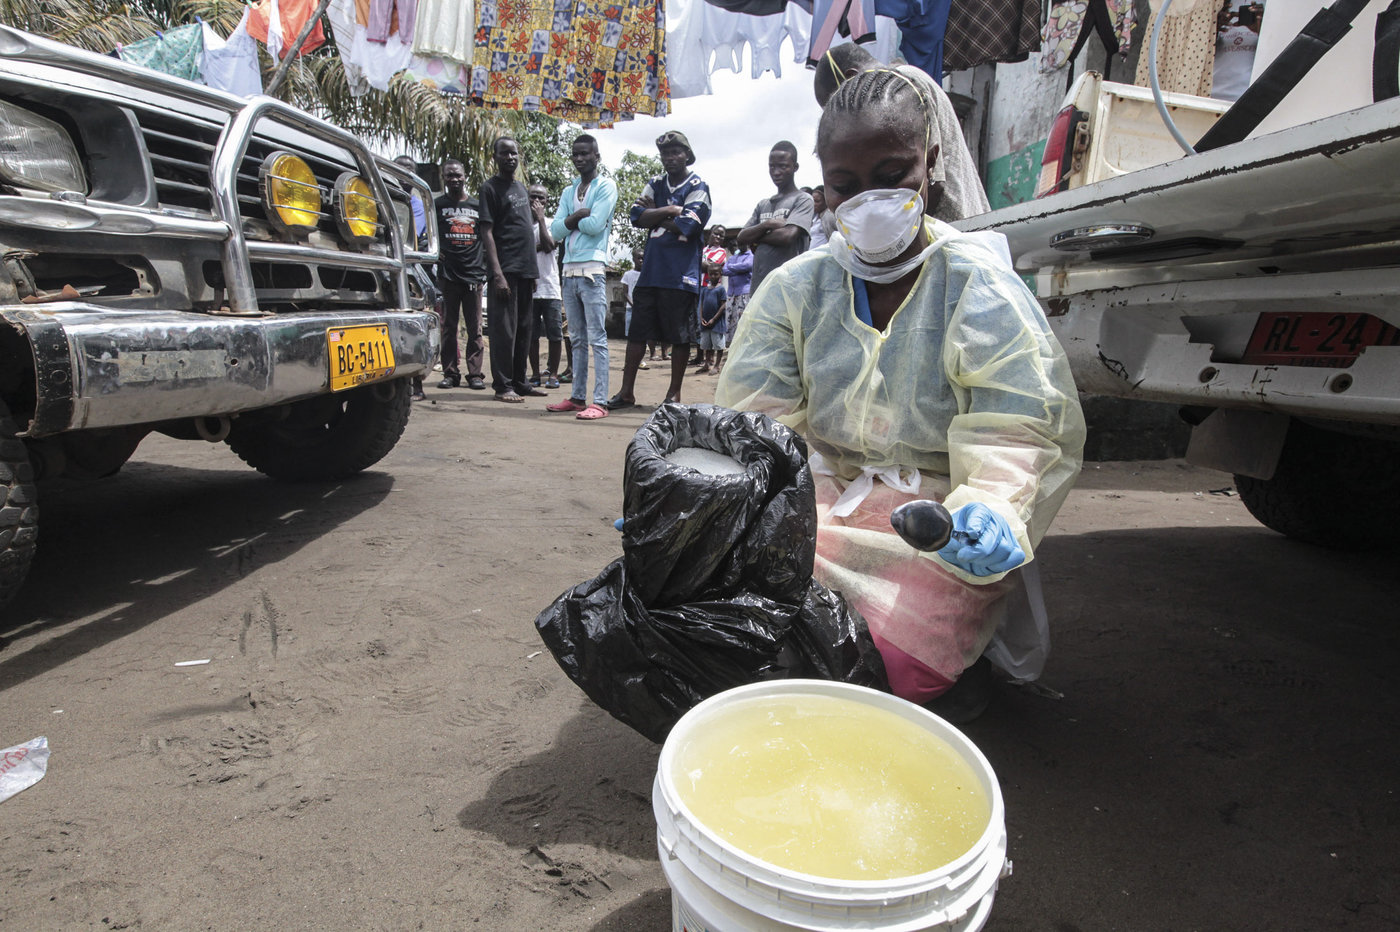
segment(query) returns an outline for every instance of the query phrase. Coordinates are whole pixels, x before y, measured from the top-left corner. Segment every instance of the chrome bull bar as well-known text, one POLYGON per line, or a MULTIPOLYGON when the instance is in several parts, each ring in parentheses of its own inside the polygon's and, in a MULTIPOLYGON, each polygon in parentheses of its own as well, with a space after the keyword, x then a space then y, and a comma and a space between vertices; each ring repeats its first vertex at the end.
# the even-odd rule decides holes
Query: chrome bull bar
POLYGON ((119 310, 77 302, 57 302, 38 308, 0 308, 0 320, 24 332, 33 350, 36 364, 36 404, 26 436, 37 437, 73 430, 139 424, 193 417, 230 415, 323 394, 329 389, 328 329, 371 324, 387 326, 395 360, 392 378, 426 373, 437 351, 437 334, 433 315, 372 311, 305 312, 248 318, 173 311, 119 310))

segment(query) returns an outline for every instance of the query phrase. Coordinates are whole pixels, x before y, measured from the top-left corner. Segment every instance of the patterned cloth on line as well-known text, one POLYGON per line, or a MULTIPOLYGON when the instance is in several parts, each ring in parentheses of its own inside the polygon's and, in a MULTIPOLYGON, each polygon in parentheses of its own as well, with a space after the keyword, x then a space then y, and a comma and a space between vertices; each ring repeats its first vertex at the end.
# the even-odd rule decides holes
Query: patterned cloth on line
POLYGON ((171 29, 118 48, 118 54, 121 60, 196 82, 203 82, 201 67, 204 51, 204 38, 202 24, 196 23, 171 29))
POLYGON ((450 60, 414 57, 408 69, 416 81, 447 93, 463 93, 485 108, 539 110, 580 124, 605 126, 636 113, 665 117, 670 107, 664 55, 665 18, 660 2, 609 3, 598 0, 480 0, 472 64, 469 70, 450 60))
POLYGON ((948 17, 944 40, 943 69, 945 73, 996 62, 1007 63, 1024 61, 1030 53, 1039 49, 1042 11, 1040 0, 963 0, 953 4, 948 17))

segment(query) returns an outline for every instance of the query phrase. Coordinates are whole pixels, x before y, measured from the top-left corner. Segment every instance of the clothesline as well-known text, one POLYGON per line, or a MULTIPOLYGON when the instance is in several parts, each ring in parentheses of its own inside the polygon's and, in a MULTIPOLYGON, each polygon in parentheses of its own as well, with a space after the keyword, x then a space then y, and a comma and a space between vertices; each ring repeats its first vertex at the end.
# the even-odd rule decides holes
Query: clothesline
POLYGON ((326 42, 321 20, 328 21, 351 93, 359 97, 373 88, 385 92, 398 74, 442 93, 460 95, 484 108, 542 111, 582 125, 608 125, 636 114, 666 116, 671 99, 711 93, 710 75, 721 69, 740 71, 746 46, 755 79, 770 70, 781 76, 781 47, 789 41, 794 63, 813 65, 840 32, 868 43, 878 58, 889 62, 898 54, 933 77, 986 62, 1019 62, 1046 43, 1043 70, 1065 66, 1091 28, 1117 44, 1109 49, 1126 55, 1133 22, 1132 0, 1059 0, 1041 28, 1041 0, 588 0, 560 4, 544 0, 256 0, 226 41, 202 22, 170 30, 118 50, 122 58, 240 94, 262 92, 254 40, 264 42, 279 65, 267 89, 276 91, 296 53, 307 54, 326 42))

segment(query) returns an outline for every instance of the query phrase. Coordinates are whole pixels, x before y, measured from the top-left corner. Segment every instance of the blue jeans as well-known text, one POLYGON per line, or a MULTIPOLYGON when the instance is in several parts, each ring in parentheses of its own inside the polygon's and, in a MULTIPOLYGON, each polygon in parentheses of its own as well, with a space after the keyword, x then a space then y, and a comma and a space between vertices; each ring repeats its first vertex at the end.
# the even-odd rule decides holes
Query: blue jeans
POLYGON ((609 350, 606 331, 607 300, 605 278, 601 273, 587 276, 565 276, 562 281, 564 306, 568 321, 572 348, 573 379, 571 396, 575 401, 586 402, 590 352, 594 371, 592 403, 603 406, 608 398, 609 370, 609 350))

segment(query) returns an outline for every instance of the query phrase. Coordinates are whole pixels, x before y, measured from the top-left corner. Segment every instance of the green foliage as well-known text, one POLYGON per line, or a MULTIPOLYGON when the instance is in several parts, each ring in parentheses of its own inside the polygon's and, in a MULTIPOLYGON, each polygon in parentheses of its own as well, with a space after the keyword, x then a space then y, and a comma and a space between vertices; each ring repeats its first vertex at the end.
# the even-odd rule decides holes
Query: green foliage
POLYGON ((630 257, 632 250, 645 247, 648 231, 634 227, 630 220, 630 210, 634 203, 641 195, 647 183, 654 177, 662 173, 663 169, 659 158, 653 155, 642 155, 630 150, 624 153, 620 166, 611 176, 618 187, 618 200, 612 223, 611 250, 613 254, 630 257))
POLYGON ((0 21, 7 25, 92 51, 106 52, 121 44, 128 44, 151 35, 168 24, 164 19, 152 17, 148 11, 132 7, 120 0, 0 0, 0 21))
POLYGON ((578 127, 546 114, 535 112, 519 114, 521 125, 515 130, 522 157, 521 181, 527 184, 542 184, 549 193, 548 208, 552 215, 562 191, 574 177, 574 169, 570 157, 574 138, 582 133, 578 127))

